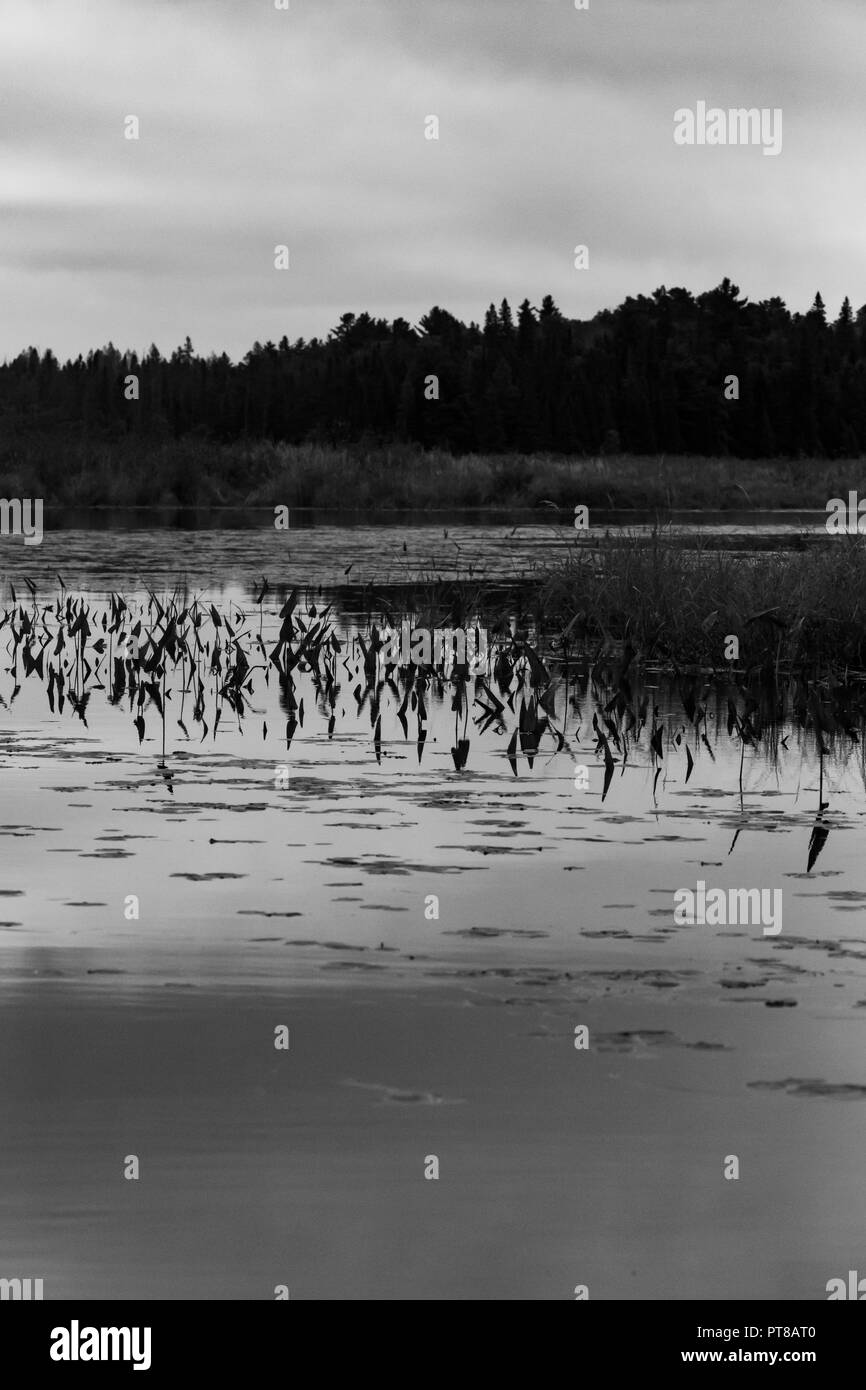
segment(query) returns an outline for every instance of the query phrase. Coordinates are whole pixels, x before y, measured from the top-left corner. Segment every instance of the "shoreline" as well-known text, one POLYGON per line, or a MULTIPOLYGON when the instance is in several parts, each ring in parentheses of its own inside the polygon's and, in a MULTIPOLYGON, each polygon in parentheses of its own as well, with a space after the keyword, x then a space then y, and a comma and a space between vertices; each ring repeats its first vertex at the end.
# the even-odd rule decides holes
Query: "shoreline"
POLYGON ((572 514, 576 504, 604 510, 712 510, 825 508, 830 498, 847 496, 852 488, 866 494, 866 458, 750 458, 673 455, 513 453, 462 454, 400 442, 313 444, 246 439, 224 444, 194 434, 173 438, 126 435, 84 438, 50 433, 24 433, 0 442, 0 485, 5 496, 40 496, 53 506, 277 507, 399 511, 414 508, 439 512, 444 495, 457 507, 531 508, 549 512, 551 504, 572 514))

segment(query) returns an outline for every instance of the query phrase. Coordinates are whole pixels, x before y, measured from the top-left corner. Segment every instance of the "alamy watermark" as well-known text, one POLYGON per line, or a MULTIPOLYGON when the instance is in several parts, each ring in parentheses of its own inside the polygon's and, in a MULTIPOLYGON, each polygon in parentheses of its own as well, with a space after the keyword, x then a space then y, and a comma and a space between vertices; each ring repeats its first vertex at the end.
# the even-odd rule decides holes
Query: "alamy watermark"
POLYGON ((19 1278, 0 1278, 0 1300, 25 1301, 43 1301, 43 1279, 19 1278))
POLYGON ((12 499, 0 498, 0 536, 23 536, 25 545, 41 545, 43 538, 43 499, 12 499))
MULTIPOLYGON (((447 670, 453 666, 468 666, 471 675, 483 674, 487 669, 489 658, 488 635, 486 629, 471 627, 467 630, 460 628, 429 629, 412 627, 408 621, 403 621, 400 631, 388 628, 382 632, 382 643, 377 653, 385 664, 403 667, 413 664, 420 666, 443 665, 447 670)), ((356 654, 352 669, 363 671, 364 657, 356 654)))
POLYGON ((851 490, 848 494, 847 502, 841 498, 830 499, 826 505, 827 518, 824 525, 827 533, 833 535, 843 534, 848 535, 866 534, 866 499, 859 500, 857 491, 851 490))
POLYGON ((708 106, 704 100, 698 100, 695 110, 680 107, 674 114, 674 142, 679 145, 762 145, 764 156, 777 156, 782 150, 782 108, 738 108, 726 110, 708 106))
POLYGON ((844 1278, 836 1277, 829 1280, 825 1287, 829 1301, 849 1300, 854 1301, 866 1301, 866 1278, 861 1278, 856 1270, 848 1270, 847 1286, 844 1278))
POLYGON ((675 907, 674 920, 677 925, 705 925, 718 926, 741 925, 762 925, 764 936, 777 936, 782 930, 782 889, 707 889, 705 881, 697 880, 696 891, 688 889, 677 889, 674 894, 675 907))
POLYGON ((151 1365, 151 1347, 152 1331, 150 1327, 103 1327, 87 1326, 81 1327, 77 1319, 72 1319, 70 1327, 58 1326, 51 1330, 50 1358, 55 1361, 121 1361, 132 1362, 133 1371, 148 1370, 151 1365))

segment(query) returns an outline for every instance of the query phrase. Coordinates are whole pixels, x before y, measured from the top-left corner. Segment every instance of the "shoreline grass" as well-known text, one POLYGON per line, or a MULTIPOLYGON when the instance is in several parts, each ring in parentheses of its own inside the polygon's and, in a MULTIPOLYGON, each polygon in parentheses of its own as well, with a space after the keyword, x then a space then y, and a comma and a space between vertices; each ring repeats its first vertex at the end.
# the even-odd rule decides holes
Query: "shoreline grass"
POLYGON ((332 446, 316 444, 286 445, 260 441, 217 444, 193 434, 174 440, 67 438, 61 435, 27 435, 0 440, 0 488, 3 496, 42 496, 47 506, 172 506, 207 507, 238 506, 340 509, 382 513, 397 510, 488 507, 526 507, 548 512, 550 502, 570 516, 578 503, 604 510, 696 510, 823 509, 829 499, 856 490, 866 495, 866 460, 783 459, 758 461, 727 458, 649 457, 614 455, 578 458, 553 455, 453 455, 437 448, 426 452, 411 444, 332 446))
POLYGON ((662 659, 678 667, 699 663, 720 672, 758 667, 777 671, 803 667, 866 669, 866 547, 859 537, 836 537, 820 547, 803 552, 741 554, 703 548, 700 543, 672 550, 658 533, 649 538, 632 538, 606 549, 572 545, 564 556, 538 569, 534 577, 538 610, 547 625, 560 625, 570 640, 631 644, 643 658, 662 659), (733 662, 725 659, 726 637, 736 636, 740 654, 733 662))

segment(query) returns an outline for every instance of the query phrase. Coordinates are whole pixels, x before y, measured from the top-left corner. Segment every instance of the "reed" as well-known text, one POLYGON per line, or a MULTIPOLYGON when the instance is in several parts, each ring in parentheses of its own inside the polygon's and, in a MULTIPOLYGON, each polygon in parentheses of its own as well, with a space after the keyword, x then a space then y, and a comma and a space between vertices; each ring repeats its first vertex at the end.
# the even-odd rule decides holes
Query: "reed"
POLYGON ((520 507, 558 509, 566 523, 578 502, 599 510, 609 508, 665 512, 671 509, 824 508, 829 499, 855 489, 866 494, 866 460, 820 460, 809 459, 757 461, 659 456, 455 455, 443 449, 423 450, 414 444, 377 442, 337 445, 241 440, 226 445, 193 433, 179 438, 102 437, 48 433, 7 436, 0 444, 0 483, 5 496, 42 496, 48 509, 73 506, 229 506, 314 508, 384 512, 415 508, 436 511, 478 507, 504 509, 520 507))
POLYGON ((647 537, 627 537, 607 546, 575 544, 551 564, 538 567, 534 577, 538 612, 545 625, 567 629, 571 640, 631 642, 645 657, 681 667, 695 662, 721 672, 730 668, 723 655, 727 635, 738 637, 740 656, 733 664, 736 669, 813 667, 866 669, 866 548, 859 537, 834 537, 821 547, 793 553, 732 553, 704 547, 699 540, 687 547, 671 547, 660 530, 647 537))

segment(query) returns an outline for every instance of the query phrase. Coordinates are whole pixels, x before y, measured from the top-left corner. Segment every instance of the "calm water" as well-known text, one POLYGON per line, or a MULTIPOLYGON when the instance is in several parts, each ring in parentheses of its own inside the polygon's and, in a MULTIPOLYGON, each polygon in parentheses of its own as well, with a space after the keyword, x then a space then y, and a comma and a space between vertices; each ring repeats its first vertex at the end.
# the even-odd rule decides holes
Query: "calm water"
MULTIPOLYGON (((82 721, 70 707, 52 715, 42 681, 0 672, 3 797, 0 819, 0 1039, 6 1066, 0 1178, 4 1263, 46 1280, 46 1296, 271 1298, 281 1282, 298 1298, 571 1298, 575 1283, 589 1283, 592 1297, 823 1298, 826 1280, 857 1266, 866 1242, 861 1159, 866 1130, 866 867, 861 850, 866 802, 862 746, 839 738, 823 762, 824 843, 807 873, 819 801, 819 761, 812 735, 788 725, 771 745, 745 751, 726 733, 724 692, 707 704, 706 744, 693 732, 675 688, 646 677, 664 731, 662 760, 653 756, 646 728, 617 759, 607 792, 592 726, 612 690, 560 671, 546 710, 553 726, 534 756, 507 754, 519 717, 519 698, 484 729, 480 706, 454 711, 451 687, 429 688, 421 747, 417 710, 400 725, 398 688, 358 703, 347 678, 332 709, 307 673, 295 672, 303 714, 286 749, 287 706, 274 671, 256 673, 246 718, 214 720, 215 688, 209 685, 204 740, 176 690, 167 704, 164 770, 161 721, 150 706, 141 742, 128 705, 95 688, 82 721), (783 927, 676 925, 673 894, 701 880, 714 887, 781 888, 783 927), (125 1155, 141 1156, 141 1181, 122 1180, 125 1155), (274 1051, 274 1026, 291 1027, 291 1051, 274 1051), (440 1156, 441 1181, 423 1181, 426 1155, 440 1156), (739 1156, 741 1180, 724 1181, 723 1162, 739 1156), (589 1027, 590 1050, 574 1049, 576 1026, 589 1027), (457 771, 452 751, 468 738, 466 766, 457 771)), ((246 530, 47 534, 42 548, 3 547, 7 579, 28 574, 47 603, 58 589, 54 570, 98 606, 108 593, 187 585, 251 614, 251 583, 265 574, 281 588, 261 605, 264 645, 275 639, 284 586, 355 581, 396 582, 443 545, 439 528, 398 528, 315 528, 287 538, 246 530)), ((452 527, 462 559, 506 577, 538 557, 555 535, 452 527)), ((338 620, 343 639, 353 632, 351 603, 338 620)))
MULTIPOLYGON (((20 583, 26 574, 41 592, 55 592, 58 572, 68 586, 102 594, 108 589, 172 589, 181 581, 198 590, 248 597, 264 573, 274 585, 385 587, 430 577, 517 580, 536 565, 566 551, 579 538, 565 513, 544 509, 483 516, 443 512, 434 520, 412 513, 378 523, 350 524, 336 516, 292 513, 289 531, 275 532, 272 513, 264 509, 198 515, 190 512, 112 511, 46 515, 43 544, 29 547, 17 538, 0 539, 0 578, 20 583)), ((686 542, 699 532, 705 542, 732 549, 777 548, 826 542, 825 512, 672 513, 660 519, 645 513, 592 512, 592 530, 581 543, 594 546, 599 535, 614 544, 618 537, 650 535, 658 521, 668 543, 686 542)))

